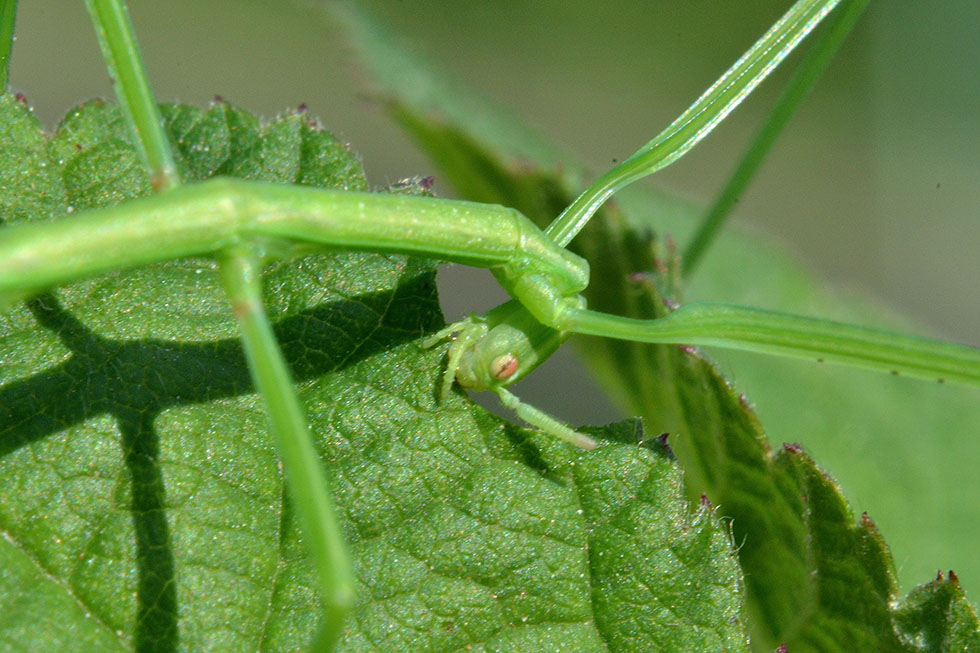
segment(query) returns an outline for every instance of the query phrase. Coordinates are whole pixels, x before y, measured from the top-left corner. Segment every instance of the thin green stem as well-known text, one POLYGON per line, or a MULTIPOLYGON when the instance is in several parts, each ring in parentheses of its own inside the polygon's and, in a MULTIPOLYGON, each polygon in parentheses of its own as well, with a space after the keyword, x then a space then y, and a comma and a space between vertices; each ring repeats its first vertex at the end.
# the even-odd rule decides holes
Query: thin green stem
POLYGON ((317 570, 324 613, 324 624, 318 637, 316 650, 331 650, 342 633, 344 618, 354 600, 354 581, 342 531, 338 523, 334 503, 324 479, 324 472, 285 361, 262 305, 260 281, 261 267, 258 257, 247 251, 228 252, 221 259, 222 278, 240 328, 241 339, 254 383, 265 404, 283 463, 289 491, 289 498, 297 513, 307 549, 317 570))
POLYGON ((0 0, 0 92, 5 92, 9 79, 9 67, 14 37, 14 28, 17 5, 17 0, 0 0))
POLYGON ((567 311, 567 329, 577 333, 644 342, 686 345, 706 345, 822 361, 835 362, 937 380, 980 386, 980 349, 877 329, 753 308, 720 303, 694 303, 681 307, 662 319, 642 320, 577 309, 567 311))
POLYGON ((772 111, 768 119, 755 136, 730 179, 705 217, 682 257, 682 276, 687 279, 693 273, 737 201, 753 178, 778 137, 803 100, 823 74, 844 39, 849 34, 870 0, 844 0, 840 8, 831 16, 823 29, 816 37, 772 111))
POLYGON ((632 182, 665 167, 685 154, 709 133, 755 89, 840 0, 800 0, 691 106, 662 132, 623 162, 602 176, 587 189, 545 230, 558 245, 567 245, 608 198, 618 190, 632 182))
POLYGON ((97 34, 109 74, 113 81, 118 99, 128 122, 134 134, 148 172, 153 189, 158 192, 177 186, 180 182, 160 113, 150 85, 126 8, 122 0, 85 0, 97 34))

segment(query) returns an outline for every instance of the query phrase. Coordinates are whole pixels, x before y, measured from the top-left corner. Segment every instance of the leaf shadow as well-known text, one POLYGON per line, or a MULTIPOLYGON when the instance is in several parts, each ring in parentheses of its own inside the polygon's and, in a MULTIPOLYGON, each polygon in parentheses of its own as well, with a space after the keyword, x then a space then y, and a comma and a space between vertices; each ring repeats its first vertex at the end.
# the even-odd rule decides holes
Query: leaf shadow
MULTIPOLYGON (((160 436, 153 422, 165 409, 254 393, 254 389, 239 340, 231 338, 204 342, 180 342, 152 339, 122 341, 99 336, 68 311, 49 293, 31 300, 28 305, 40 327, 52 331, 72 354, 63 362, 27 378, 0 387, 0 456, 5 456, 22 447, 103 414, 114 416, 121 436, 120 445, 131 488, 131 514, 135 536, 138 582, 134 648, 140 651, 174 651, 179 649, 177 570, 168 524, 165 479, 159 462, 160 436)), ((363 314, 363 306, 388 306, 399 299, 415 302, 434 300, 434 274, 428 272, 403 279, 396 289, 313 306, 282 319, 273 326, 296 382, 343 369, 378 352, 415 339, 438 325, 414 321, 403 313, 383 311, 375 324, 351 319, 350 305, 357 304, 355 312, 363 314), (342 339, 324 337, 331 330, 345 333, 342 339)))

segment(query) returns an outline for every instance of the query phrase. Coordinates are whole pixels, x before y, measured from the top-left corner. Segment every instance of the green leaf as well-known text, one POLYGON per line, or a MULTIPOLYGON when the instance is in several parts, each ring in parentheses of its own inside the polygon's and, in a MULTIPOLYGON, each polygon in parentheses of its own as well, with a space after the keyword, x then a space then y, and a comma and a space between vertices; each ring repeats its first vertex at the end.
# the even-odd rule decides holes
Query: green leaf
MULTIPOLYGON (((278 262, 264 275, 265 299, 313 429, 354 562, 359 594, 342 646, 344 650, 526 650, 745 649, 740 579, 729 532, 706 506, 689 509, 676 464, 632 422, 589 432, 604 444, 591 454, 493 418, 460 394, 437 402, 444 353, 420 348, 420 337, 441 326, 432 262, 404 257, 341 253, 278 262)), ((307 644, 320 618, 312 567, 302 546, 260 400, 255 396, 213 260, 176 261, 90 279, 48 292, 0 318, 0 642, 20 650, 300 650, 307 644)), ((149 191, 116 107, 93 101, 72 112, 49 140, 21 102, 5 95, 0 106, 5 216, 15 220, 66 219, 64 213, 123 201, 149 191)), ((285 114, 266 125, 221 101, 206 110, 180 106, 162 107, 182 177, 189 182, 220 173, 278 182, 362 189, 367 185, 353 155, 305 114, 285 114)))
MULTIPOLYGON (((706 492, 734 522, 733 526, 746 579, 754 647, 763 651, 785 643, 791 649, 895 650, 901 646, 891 607, 897 591, 895 572, 878 530, 867 516, 857 520, 835 486, 796 446, 772 454, 745 397, 737 396, 712 365, 684 350, 591 338, 581 349, 588 363, 629 413, 642 415, 649 430, 669 432, 693 492, 706 492)), ((864 491, 859 495, 879 522, 886 521, 907 575, 958 553, 957 567, 980 571, 972 552, 977 533, 963 525, 960 515, 971 514, 970 523, 980 523, 978 506, 960 491, 973 465, 921 464, 922 443, 917 434, 935 429, 968 437, 980 423, 970 389, 948 388, 850 370, 825 371, 818 366, 743 355, 725 357, 739 383, 769 413, 782 412, 768 431, 771 440, 803 441, 864 491), (924 409, 926 401, 949 408, 948 419, 924 409), (929 528, 902 529, 904 523, 928 518, 929 528), (855 430, 865 438, 858 456, 853 449, 855 430), (942 502, 953 496, 964 496, 948 509, 942 502), (891 484, 881 470, 893 470, 891 484)), ((465 198, 515 206, 543 225, 548 223, 581 189, 582 168, 559 154, 520 124, 432 70, 432 66, 394 47, 398 40, 360 12, 337 12, 374 74, 393 113, 465 198)), ((661 296, 678 297, 673 247, 652 241, 654 232, 687 238, 700 216, 698 209, 660 195, 629 188, 618 197, 620 207, 604 211, 571 246, 591 261, 593 280, 587 295, 592 309, 650 319, 664 313, 661 296)), ((730 301, 868 323, 895 324, 879 310, 846 310, 799 265, 756 234, 734 233, 722 239, 690 294, 699 298, 730 301)), ((977 448, 961 443, 964 456, 972 461, 977 448)), ((943 456, 948 449, 936 446, 929 456, 943 456)))
POLYGON ((897 620, 911 649, 921 651, 967 651, 980 649, 980 627, 975 610, 967 601, 955 574, 951 570, 947 579, 940 572, 934 581, 914 589, 897 609, 897 620))

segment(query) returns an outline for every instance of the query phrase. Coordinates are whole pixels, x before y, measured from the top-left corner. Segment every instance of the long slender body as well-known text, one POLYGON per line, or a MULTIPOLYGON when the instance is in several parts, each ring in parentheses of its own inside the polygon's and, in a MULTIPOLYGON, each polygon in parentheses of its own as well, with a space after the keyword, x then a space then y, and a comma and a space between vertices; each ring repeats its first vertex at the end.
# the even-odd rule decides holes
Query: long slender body
POLYGON ((231 179, 217 179, 50 222, 9 226, 0 232, 0 308, 39 290, 100 273, 183 257, 212 255, 240 242, 265 243, 269 256, 287 254, 303 243, 334 249, 418 254, 473 266, 491 268, 519 299, 544 294, 561 297, 577 294, 588 282, 587 262, 555 244, 518 211, 500 206, 413 196, 335 191, 301 187, 288 187, 231 179), (529 274, 544 285, 524 282, 529 274))
MULTIPOLYGON (((722 304, 691 304, 662 320, 644 321, 586 311, 579 292, 589 281, 586 261, 560 247, 518 211, 502 206, 420 197, 288 187, 231 179, 217 179, 54 221, 10 226, 0 230, 0 308, 47 288, 100 273, 178 258, 219 254, 230 247, 247 244, 271 258, 286 256, 311 245, 323 248, 418 254, 490 269, 523 308, 510 314, 506 322, 521 325, 522 335, 501 343, 499 335, 490 339, 500 350, 525 348, 524 342, 560 341, 572 333, 676 344, 708 344, 802 357, 818 358, 961 383, 980 384, 980 349, 809 318, 722 304), (535 332, 538 328, 563 334, 556 339, 535 332), (533 319, 518 318, 525 310, 533 319)), ((482 389, 506 386, 523 377, 548 355, 518 361, 515 373, 499 379, 487 368, 478 382, 472 369, 461 383, 482 389)), ((499 354, 484 354, 480 360, 488 363, 499 354)))

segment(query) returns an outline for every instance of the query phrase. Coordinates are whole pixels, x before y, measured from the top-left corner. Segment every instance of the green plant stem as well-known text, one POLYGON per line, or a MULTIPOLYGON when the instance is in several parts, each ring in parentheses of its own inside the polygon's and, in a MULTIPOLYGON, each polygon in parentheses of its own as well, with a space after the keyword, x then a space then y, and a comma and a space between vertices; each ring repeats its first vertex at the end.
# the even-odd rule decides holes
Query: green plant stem
POLYGON ((180 182, 160 113, 150 86, 126 7, 121 0, 85 0, 95 28, 109 74, 113 81, 118 99, 129 124, 136 138, 136 143, 147 167, 152 188, 158 192, 177 186, 180 182))
POLYGON ((691 276, 737 201, 753 178, 778 137, 803 100, 821 77, 841 44, 854 26, 870 0, 844 0, 840 8, 832 14, 823 30, 809 48, 764 125, 756 134, 730 179, 705 217, 682 257, 682 276, 687 279, 691 276))
POLYGON ((577 333, 652 343, 713 346, 799 358, 840 363, 936 380, 980 386, 980 349, 952 343, 901 334, 889 331, 729 304, 704 302, 685 305, 663 318, 655 320, 642 320, 577 309, 568 310, 568 328, 577 333))
POLYGON ((17 0, 0 0, 0 91, 5 92, 9 79, 9 67, 14 37, 14 28, 17 5, 17 0))
POLYGON ((325 622, 318 638, 316 650, 330 650, 342 634, 343 620, 354 601, 354 581, 342 532, 337 521, 335 505, 324 480, 324 470, 316 450, 289 372, 262 304, 260 283, 261 265, 254 252, 238 250, 221 255, 221 275, 239 325, 242 342, 254 384, 264 401, 283 463, 289 490, 289 500, 296 510, 306 545, 318 573, 325 622))
POLYGON ((836 5, 839 0, 800 0, 692 105, 663 131, 631 156, 595 181, 545 230, 558 245, 566 246, 610 196, 629 183, 660 170, 684 155, 726 118, 754 89, 836 5))

